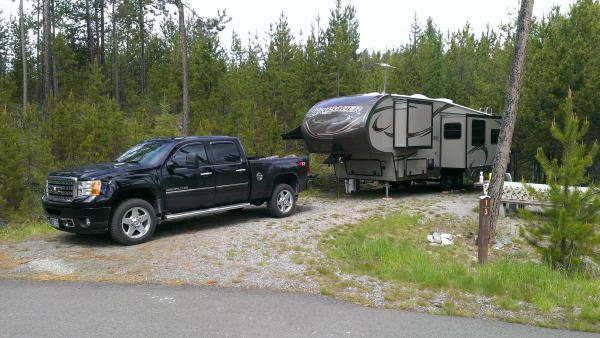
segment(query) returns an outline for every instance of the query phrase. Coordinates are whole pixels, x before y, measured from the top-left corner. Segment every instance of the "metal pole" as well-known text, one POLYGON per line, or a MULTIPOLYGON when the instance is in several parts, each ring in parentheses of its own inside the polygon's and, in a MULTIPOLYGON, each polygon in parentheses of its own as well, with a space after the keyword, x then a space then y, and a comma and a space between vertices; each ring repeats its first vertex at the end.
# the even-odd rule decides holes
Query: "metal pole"
POLYGON ((479 231, 477 240, 478 250, 478 261, 481 266, 487 261, 488 255, 489 242, 490 220, 490 196, 486 195, 480 196, 479 209, 479 231))
POLYGON ((387 93, 386 92, 387 78, 387 68, 389 67, 384 67, 384 81, 383 94, 387 93))

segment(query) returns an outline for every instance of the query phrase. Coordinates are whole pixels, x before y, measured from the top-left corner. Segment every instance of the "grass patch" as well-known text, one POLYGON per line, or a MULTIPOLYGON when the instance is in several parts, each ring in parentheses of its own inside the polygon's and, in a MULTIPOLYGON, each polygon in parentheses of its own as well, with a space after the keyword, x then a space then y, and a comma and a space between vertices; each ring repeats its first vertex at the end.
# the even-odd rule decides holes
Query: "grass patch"
POLYGON ((46 236, 52 234, 58 234, 59 231, 51 227, 47 222, 43 221, 33 221, 35 222, 20 223, 0 226, 0 241, 21 241, 29 238, 36 237, 46 236))
MULTIPOLYGON (((402 213, 387 215, 385 219, 378 217, 372 218, 355 225, 346 225, 329 232, 326 240, 322 243, 329 257, 337 261, 343 271, 354 274, 374 276, 382 280, 415 284, 422 289, 453 290, 495 297, 502 300, 500 306, 509 309, 515 309, 520 300, 532 304, 539 313, 546 314, 558 308, 566 309, 581 308, 582 312, 572 315, 585 324, 573 328, 584 328, 596 327, 596 331, 600 330, 600 281, 581 274, 568 274, 517 256, 508 256, 496 258, 481 268, 467 255, 467 248, 456 241, 453 247, 430 247, 425 240, 425 236, 433 228, 432 224, 424 224, 420 216, 412 216, 402 213)), ((454 313, 456 309, 447 308, 447 313, 454 313)))

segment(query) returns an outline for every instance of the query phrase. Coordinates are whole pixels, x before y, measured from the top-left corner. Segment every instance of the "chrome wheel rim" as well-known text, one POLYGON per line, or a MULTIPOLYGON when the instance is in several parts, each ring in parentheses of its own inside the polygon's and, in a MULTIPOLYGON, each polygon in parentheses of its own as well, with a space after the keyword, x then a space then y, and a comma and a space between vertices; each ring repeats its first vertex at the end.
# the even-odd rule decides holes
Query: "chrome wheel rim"
POLYGON ((287 213, 292 209, 293 205, 293 197, 292 193, 288 190, 284 190, 280 191, 277 197, 277 206, 279 210, 283 213, 287 213))
POLYGON ((148 211, 141 207, 132 207, 125 212, 122 218, 121 226, 124 234, 128 237, 134 239, 139 238, 145 235, 148 231, 151 225, 151 219, 148 211))

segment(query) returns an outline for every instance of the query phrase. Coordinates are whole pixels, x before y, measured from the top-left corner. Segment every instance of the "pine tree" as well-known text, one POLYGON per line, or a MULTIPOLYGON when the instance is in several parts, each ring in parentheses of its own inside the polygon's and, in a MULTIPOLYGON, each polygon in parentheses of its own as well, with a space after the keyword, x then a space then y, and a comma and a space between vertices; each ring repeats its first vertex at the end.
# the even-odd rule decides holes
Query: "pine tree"
POLYGON ((578 186, 589 184, 590 180, 587 174, 587 169, 592 165, 599 148, 596 143, 588 147, 582 142, 590 126, 588 121, 581 122, 573 112, 573 100, 570 94, 566 100, 562 114, 563 127, 559 128, 555 122, 551 128, 551 134, 558 143, 562 153, 560 158, 549 159, 545 154, 542 147, 538 148, 536 157, 547 177, 547 182, 550 188, 547 192, 539 192, 528 186, 529 193, 537 199, 548 202, 550 206, 544 207, 540 214, 525 212, 526 217, 534 221, 535 227, 525 228, 523 233, 526 239, 543 257, 546 262, 556 268, 560 268, 572 271, 580 266, 581 261, 584 256, 599 258, 597 249, 600 245, 600 198, 597 194, 597 187, 591 184, 587 190, 578 189, 578 186))

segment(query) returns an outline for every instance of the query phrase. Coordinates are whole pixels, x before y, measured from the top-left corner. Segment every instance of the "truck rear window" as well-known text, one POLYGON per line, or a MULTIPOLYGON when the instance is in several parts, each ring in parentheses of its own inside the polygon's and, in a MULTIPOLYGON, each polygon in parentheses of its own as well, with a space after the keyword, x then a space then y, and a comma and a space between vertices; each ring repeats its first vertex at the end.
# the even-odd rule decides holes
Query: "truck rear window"
POLYGON ((212 153, 214 160, 214 164, 225 164, 240 163, 241 159, 241 155, 237 147, 234 143, 228 142, 224 142, 222 143, 215 143, 211 144, 212 153))

